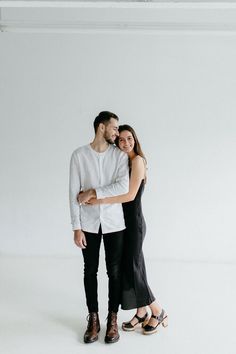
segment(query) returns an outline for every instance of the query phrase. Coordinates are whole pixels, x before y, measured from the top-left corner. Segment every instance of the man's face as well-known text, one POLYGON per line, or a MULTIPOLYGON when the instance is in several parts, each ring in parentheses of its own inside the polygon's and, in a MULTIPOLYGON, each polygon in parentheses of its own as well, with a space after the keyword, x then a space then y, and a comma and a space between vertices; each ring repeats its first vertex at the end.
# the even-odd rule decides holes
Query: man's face
POLYGON ((119 129, 118 122, 115 118, 111 118, 108 124, 105 126, 104 137, 107 142, 111 144, 114 144, 116 137, 119 136, 118 127, 119 129))

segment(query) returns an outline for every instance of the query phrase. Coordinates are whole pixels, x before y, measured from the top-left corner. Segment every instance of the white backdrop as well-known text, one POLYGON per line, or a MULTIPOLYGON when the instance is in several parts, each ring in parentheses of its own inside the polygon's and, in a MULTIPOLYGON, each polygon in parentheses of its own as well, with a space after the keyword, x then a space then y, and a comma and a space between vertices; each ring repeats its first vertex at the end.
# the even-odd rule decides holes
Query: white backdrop
POLYGON ((134 125, 148 160, 148 182, 143 200, 143 207, 147 224, 147 234, 144 247, 146 256, 161 259, 201 260, 235 262, 235 194, 236 167, 235 163, 236 141, 236 106, 235 102, 236 82, 236 39, 234 35, 206 34, 126 34, 119 33, 101 34, 30 34, 2 33, 0 37, 0 98, 1 102, 0 155, 1 160, 0 199, 1 228, 0 233, 0 251, 2 255, 75 255, 79 251, 73 246, 68 204, 68 170, 71 153, 77 147, 91 141, 93 137, 92 122, 100 110, 111 110, 120 116, 120 122, 134 125))

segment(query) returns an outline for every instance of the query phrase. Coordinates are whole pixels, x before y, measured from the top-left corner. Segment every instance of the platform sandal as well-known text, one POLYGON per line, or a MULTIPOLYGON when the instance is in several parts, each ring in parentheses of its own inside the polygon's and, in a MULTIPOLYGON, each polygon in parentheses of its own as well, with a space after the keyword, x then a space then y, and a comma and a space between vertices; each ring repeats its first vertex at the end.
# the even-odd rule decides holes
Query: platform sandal
POLYGON ((141 325, 143 327, 147 324, 149 320, 147 311, 146 313, 143 317, 139 317, 136 313, 134 317, 135 319, 136 317, 137 321, 134 325, 130 322, 133 320, 127 322, 123 322, 122 325, 122 329, 125 331, 134 331, 137 326, 141 325))
POLYGON ((146 335, 156 333, 159 325, 162 324, 163 327, 167 327, 168 325, 168 316, 162 308, 161 314, 158 316, 152 315, 151 318, 155 318, 157 320, 157 324, 156 326, 152 326, 148 324, 146 324, 143 328, 143 333, 146 335))

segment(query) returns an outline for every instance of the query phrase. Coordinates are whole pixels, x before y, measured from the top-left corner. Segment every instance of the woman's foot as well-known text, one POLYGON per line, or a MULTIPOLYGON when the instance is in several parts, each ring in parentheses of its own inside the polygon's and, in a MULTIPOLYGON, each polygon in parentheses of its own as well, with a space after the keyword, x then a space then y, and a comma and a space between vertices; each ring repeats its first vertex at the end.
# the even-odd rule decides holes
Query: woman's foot
POLYGON ((162 324, 163 327, 167 327, 168 325, 168 317, 163 308, 161 312, 159 315, 154 315, 153 313, 148 323, 143 327, 144 331, 143 333, 146 334, 151 334, 156 333, 159 325, 162 324))
POLYGON ((149 319, 148 320, 148 315, 147 311, 141 318, 138 314, 138 311, 133 318, 129 321, 127 322, 123 322, 122 325, 122 329, 125 331, 133 331, 136 327, 140 325, 144 326, 148 323, 149 319))

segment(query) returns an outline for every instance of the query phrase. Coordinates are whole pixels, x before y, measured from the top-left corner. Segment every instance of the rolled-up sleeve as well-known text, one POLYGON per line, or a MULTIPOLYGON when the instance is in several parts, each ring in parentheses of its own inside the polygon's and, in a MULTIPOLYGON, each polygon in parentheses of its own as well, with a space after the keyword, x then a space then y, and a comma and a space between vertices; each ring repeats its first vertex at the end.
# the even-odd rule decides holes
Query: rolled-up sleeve
POLYGON ((128 193, 129 189, 129 175, 128 160, 128 156, 124 153, 122 153, 118 161, 117 173, 115 182, 109 185, 101 187, 96 188, 96 194, 98 199, 103 199, 103 198, 116 196, 128 193))
POLYGON ((70 167, 69 188, 69 195, 70 209, 71 219, 72 229, 74 230, 81 229, 80 212, 80 206, 77 200, 77 194, 79 193, 81 186, 78 157, 76 156, 75 152, 74 152, 71 157, 70 163, 70 167))

